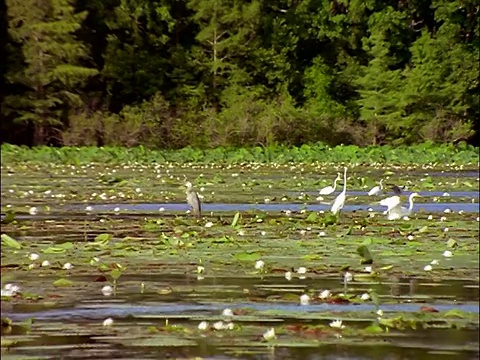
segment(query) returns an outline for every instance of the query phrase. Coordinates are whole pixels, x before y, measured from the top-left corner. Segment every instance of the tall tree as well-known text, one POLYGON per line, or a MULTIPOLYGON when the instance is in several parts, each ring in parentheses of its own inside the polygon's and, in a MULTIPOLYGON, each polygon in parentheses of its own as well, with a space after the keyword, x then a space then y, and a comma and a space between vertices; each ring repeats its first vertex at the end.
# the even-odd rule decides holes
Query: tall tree
POLYGON ((198 63, 204 71, 204 81, 210 88, 214 98, 224 89, 230 85, 244 84, 250 80, 250 76, 245 70, 242 63, 253 50, 254 41, 260 21, 260 7, 258 1, 208 0, 189 0, 188 5, 194 11, 193 20, 198 26, 199 30, 196 37, 199 46, 193 50, 194 62, 198 63))
POLYGON ((9 82, 23 86, 25 91, 18 95, 10 95, 5 98, 3 109, 5 113, 14 115, 17 122, 29 123, 33 128, 33 144, 41 144, 47 142, 52 134, 50 130, 60 130, 71 109, 81 104, 80 88, 92 76, 97 75, 97 70, 84 66, 82 61, 87 59, 88 53, 87 48, 76 39, 75 32, 79 30, 86 13, 75 13, 71 0, 7 0, 9 29, 9 35, 17 46, 21 47, 24 63, 18 68, 13 69, 6 75, 9 82))

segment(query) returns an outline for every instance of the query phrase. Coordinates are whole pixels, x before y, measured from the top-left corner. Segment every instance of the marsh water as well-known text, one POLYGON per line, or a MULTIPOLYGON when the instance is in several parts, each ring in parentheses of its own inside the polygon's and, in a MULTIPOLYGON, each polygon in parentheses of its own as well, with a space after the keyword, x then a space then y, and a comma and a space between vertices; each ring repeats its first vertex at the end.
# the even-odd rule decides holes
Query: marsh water
POLYGON ((221 179, 215 169, 195 170, 167 166, 160 174, 157 167, 83 169, 67 167, 50 168, 41 166, 2 176, 2 233, 14 238, 22 247, 2 243, 2 285, 15 284, 21 289, 13 296, 2 296, 2 317, 12 322, 2 327, 2 359, 161 359, 165 358, 258 359, 474 359, 479 357, 479 318, 478 173, 453 171, 403 172, 389 176, 392 181, 411 184, 402 198, 405 205, 411 190, 422 194, 408 220, 387 221, 377 201, 392 194, 386 188, 382 196, 370 197, 365 194, 384 170, 361 168, 349 177, 346 204, 338 220, 329 219, 330 205, 341 190, 317 200, 318 189, 332 183, 336 169, 328 169, 320 182, 317 172, 282 171, 266 168, 254 170, 223 169, 221 179), (203 219, 197 223, 187 212, 182 181, 184 174, 193 179, 204 200, 203 219), (106 184, 105 174, 121 178, 106 184), (263 337, 273 327, 275 338, 263 337), (308 303, 300 304, 301 295, 308 295, 308 303), (234 325, 221 330, 218 323, 234 325), (203 321, 209 322, 207 328, 198 328, 203 321), (11 210, 16 218, 6 221, 11 210), (351 281, 345 281, 346 272, 352 275, 351 281), (320 296, 327 289, 329 296, 320 296))

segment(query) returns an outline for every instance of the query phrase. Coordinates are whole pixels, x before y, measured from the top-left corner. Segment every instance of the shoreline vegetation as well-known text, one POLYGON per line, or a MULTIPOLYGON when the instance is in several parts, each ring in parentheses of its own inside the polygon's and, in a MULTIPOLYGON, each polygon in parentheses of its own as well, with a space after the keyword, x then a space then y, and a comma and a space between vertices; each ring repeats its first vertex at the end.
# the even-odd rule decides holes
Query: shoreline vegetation
POLYGON ((296 146, 321 142, 330 145, 409 145, 427 142, 456 144, 463 141, 478 146, 480 107, 478 5, 472 0, 443 0, 420 2, 404 2, 299 0, 294 2, 254 0, 162 0, 26 1, 6 0, 0 2, 0 142, 20 145, 87 146, 117 146, 168 149, 219 147, 268 146, 277 144, 296 146))
POLYGON ((197 149, 189 147, 177 150, 155 150, 140 146, 130 148, 118 147, 55 147, 43 146, 33 147, 19 146, 8 144, 1 144, 1 161, 2 165, 22 163, 37 163, 68 164, 75 165, 93 163, 113 164, 126 163, 194 163, 203 164, 214 163, 224 165, 236 165, 248 163, 280 164, 297 163, 330 163, 334 164, 343 163, 362 165, 382 164, 389 165, 427 165, 435 167, 453 166, 468 169, 478 169, 479 157, 479 148, 463 143, 456 146, 449 144, 438 145, 431 143, 426 143, 407 146, 375 146, 359 147, 354 145, 330 147, 321 143, 308 145, 296 146, 273 145, 266 147, 220 147, 208 149, 197 149))

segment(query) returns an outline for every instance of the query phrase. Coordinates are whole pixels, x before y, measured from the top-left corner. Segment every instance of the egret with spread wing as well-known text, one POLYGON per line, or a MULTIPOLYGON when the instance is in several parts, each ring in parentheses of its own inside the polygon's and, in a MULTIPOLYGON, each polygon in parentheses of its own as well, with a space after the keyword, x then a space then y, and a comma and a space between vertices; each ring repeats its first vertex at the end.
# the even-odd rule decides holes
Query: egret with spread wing
POLYGON ((417 193, 412 193, 409 197, 409 208, 401 206, 400 202, 387 210, 388 216, 387 215, 388 220, 395 220, 400 219, 406 216, 409 216, 412 212, 414 203, 413 202, 414 197, 418 197, 422 196, 417 193))

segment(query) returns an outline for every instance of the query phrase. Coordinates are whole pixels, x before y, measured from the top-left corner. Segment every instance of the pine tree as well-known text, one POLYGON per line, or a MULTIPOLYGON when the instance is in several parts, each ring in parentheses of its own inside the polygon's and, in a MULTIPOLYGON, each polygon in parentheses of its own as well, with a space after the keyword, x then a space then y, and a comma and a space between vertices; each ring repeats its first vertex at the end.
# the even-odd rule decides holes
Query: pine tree
POLYGON ((86 16, 86 12, 75 13, 71 0, 7 0, 7 12, 9 27, 9 34, 12 39, 21 49, 23 57, 23 64, 17 68, 10 70, 7 76, 9 82, 19 86, 24 90, 18 94, 7 96, 3 105, 3 112, 15 116, 16 121, 30 124, 33 128, 33 144, 41 144, 47 142, 52 130, 60 130, 68 115, 69 111, 82 103, 78 89, 92 76, 97 75, 97 70, 84 66, 83 60, 87 59, 88 52, 86 48, 75 36, 86 16))

